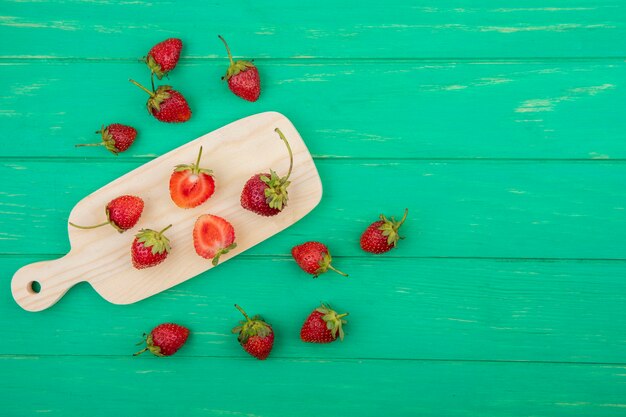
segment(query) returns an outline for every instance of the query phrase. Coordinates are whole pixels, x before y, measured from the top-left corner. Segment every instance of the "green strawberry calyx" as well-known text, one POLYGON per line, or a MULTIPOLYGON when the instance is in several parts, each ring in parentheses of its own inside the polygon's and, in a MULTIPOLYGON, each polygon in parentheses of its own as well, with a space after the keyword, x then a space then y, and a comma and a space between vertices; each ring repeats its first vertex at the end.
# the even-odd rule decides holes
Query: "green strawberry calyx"
POLYGON ((138 343, 138 345, 145 343, 146 347, 139 351, 133 354, 133 356, 137 356, 147 351, 149 351, 156 356, 157 356, 161 357, 166 356, 161 353, 161 348, 158 346, 154 345, 152 334, 151 334, 146 335, 144 332, 143 338, 144 336, 144 340, 138 343))
POLYGON ((261 338, 264 338, 270 335, 273 331, 270 325, 261 318, 258 314, 251 319, 241 307, 235 304, 235 307, 245 316, 245 320, 240 321, 240 325, 232 329, 232 333, 238 334, 238 340, 241 344, 245 344, 250 337, 257 336, 261 338))
POLYGON ((338 335, 342 342, 344 338, 344 332, 342 326, 348 322, 342 318, 348 315, 348 313, 339 314, 331 308, 328 304, 322 303, 320 307, 315 310, 316 311, 323 314, 322 318, 326 323, 327 329, 331 331, 332 335, 336 339, 338 335))
POLYGON ((170 93, 173 89, 170 85, 165 85, 159 86, 155 91, 153 85, 153 91, 151 91, 134 80, 130 79, 129 81, 150 95, 146 105, 147 109, 150 114, 159 113, 161 104, 166 100, 170 98, 170 93))
POLYGON ((116 142, 112 135, 107 128, 103 125, 101 129, 95 132, 97 134, 101 134, 102 138, 102 142, 98 143, 76 144, 75 147, 100 146, 105 146, 107 150, 108 150, 117 156, 120 151, 116 146, 116 142))
POLYGON ((224 38, 220 35, 218 35, 219 39, 223 42, 226 48, 230 62, 230 66, 227 70, 226 74, 222 79, 228 80, 232 77, 238 74, 251 68, 255 68, 255 66, 252 62, 243 60, 235 61, 233 60, 230 49, 227 43, 224 38))
POLYGON ((201 168, 199 164, 202 154, 203 149, 204 148, 200 147, 196 162, 191 164, 184 164, 176 165, 174 172, 191 171, 191 173, 197 175, 201 173, 213 176, 212 175, 213 170, 201 168))
POLYGON ((383 236, 387 237, 387 245, 395 247, 399 239, 404 239, 404 237, 399 236, 398 232, 400 228, 405 221, 407 217, 408 213, 408 208, 406 208, 403 216, 400 221, 396 221, 393 215, 390 220, 386 218, 382 213, 380 216, 380 220, 384 223, 377 228, 381 231, 383 236))
POLYGON ((263 174, 259 177, 267 186, 264 192, 266 199, 266 201, 270 208, 281 210, 285 207, 288 199, 288 186, 292 183, 288 180, 293 168, 293 154, 289 143, 284 135, 279 128, 275 128, 275 132, 279 135, 280 139, 285 143, 289 154, 290 164, 288 172, 286 176, 280 177, 275 171, 270 169, 270 178, 263 174))
POLYGON ((227 253, 231 250, 236 248, 237 244, 234 242, 228 246, 217 251, 212 260, 212 264, 213 266, 217 266, 218 265, 220 256, 227 253))
POLYGON ((348 274, 341 271, 332 266, 332 257, 329 251, 324 253, 322 258, 319 263, 319 267, 315 273, 315 277, 328 271, 329 269, 343 276, 348 277, 348 274))
POLYGON ((136 236, 138 243, 142 243, 147 248, 151 248, 152 255, 163 254, 161 253, 167 252, 169 253, 171 249, 170 245, 169 240, 163 233, 172 226, 171 224, 159 232, 149 229, 142 229, 136 236))
POLYGON ((144 60, 151 71, 152 73, 156 75, 159 80, 160 80, 168 73, 163 71, 161 65, 157 63, 153 56, 150 53, 144 60))

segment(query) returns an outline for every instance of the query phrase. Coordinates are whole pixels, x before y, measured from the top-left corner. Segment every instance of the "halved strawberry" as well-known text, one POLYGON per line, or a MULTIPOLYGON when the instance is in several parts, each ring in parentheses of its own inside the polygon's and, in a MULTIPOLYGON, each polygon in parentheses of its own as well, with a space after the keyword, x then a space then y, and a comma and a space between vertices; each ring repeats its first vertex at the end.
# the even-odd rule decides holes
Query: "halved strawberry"
POLYGON ((193 208, 203 203, 211 197, 215 190, 215 183, 211 170, 202 168, 198 165, 202 154, 202 148, 201 146, 196 163, 188 165, 177 165, 171 176, 169 185, 170 193, 172 199, 176 205, 182 208, 193 208))
POLYGON ((234 244, 235 234, 233 226, 226 220, 218 216, 208 214, 204 214, 197 219, 193 230, 193 240, 195 249, 198 255, 207 259, 211 259, 214 266, 218 264, 220 255, 227 253, 238 245, 234 244))

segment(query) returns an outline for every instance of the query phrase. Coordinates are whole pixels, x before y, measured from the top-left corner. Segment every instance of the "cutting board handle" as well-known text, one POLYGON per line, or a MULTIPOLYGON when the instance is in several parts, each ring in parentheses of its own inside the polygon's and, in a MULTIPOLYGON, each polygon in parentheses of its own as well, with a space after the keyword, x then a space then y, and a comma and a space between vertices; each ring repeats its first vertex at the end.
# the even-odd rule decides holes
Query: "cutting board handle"
POLYGON ((43 310, 53 305, 74 285, 84 280, 76 270, 68 269, 71 264, 68 260, 72 255, 70 254, 56 260, 33 263, 20 268, 14 275, 11 282, 12 293, 15 300, 25 310, 34 312, 43 310))

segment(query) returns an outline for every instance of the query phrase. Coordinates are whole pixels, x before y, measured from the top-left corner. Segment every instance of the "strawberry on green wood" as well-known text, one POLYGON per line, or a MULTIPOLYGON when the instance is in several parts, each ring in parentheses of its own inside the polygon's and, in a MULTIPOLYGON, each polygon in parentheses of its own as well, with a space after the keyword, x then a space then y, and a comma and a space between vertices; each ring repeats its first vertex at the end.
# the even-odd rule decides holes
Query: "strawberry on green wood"
POLYGON ((170 225, 159 232, 149 229, 142 229, 136 236, 131 246, 131 255, 133 266, 137 269, 142 269, 158 265, 165 260, 171 249, 168 238, 163 233, 173 225, 170 225))
POLYGON ((274 341, 274 333, 271 325, 264 321, 258 314, 251 319, 241 307, 235 304, 235 307, 244 315, 245 320, 240 321, 240 325, 232 329, 233 333, 238 334, 238 341, 245 351, 258 359, 263 360, 268 357, 272 349, 274 341))
POLYGON ((150 69, 157 77, 159 79, 168 74, 168 72, 175 68, 179 59, 183 45, 182 41, 177 38, 169 38, 153 46, 148 53, 145 59, 146 63, 150 69))
POLYGON ((293 247, 291 251, 293 258, 304 271, 316 277, 326 272, 330 269, 344 276, 348 276, 348 275, 338 270, 331 265, 332 258, 328 249, 323 243, 312 241, 310 241, 293 247))
POLYGON ((338 314, 329 305, 322 303, 323 304, 312 312, 305 321, 301 329, 300 334, 301 340, 308 343, 330 343, 334 341, 338 338, 343 341, 344 333, 342 326, 348 322, 342 318, 348 315, 348 313, 338 314))
POLYGON ((240 201, 243 208, 256 213, 262 216, 273 216, 281 212, 286 205, 288 200, 288 186, 292 183, 288 180, 291 174, 293 166, 293 156, 291 148, 287 140, 279 128, 274 129, 278 134, 280 138, 286 145, 289 154, 290 162, 289 169, 286 176, 280 178, 277 173, 270 169, 270 173, 262 173, 252 176, 246 183, 243 188, 240 201))
POLYGON ((136 138, 137 134, 137 130, 130 126, 115 123, 109 125, 106 127, 102 126, 101 130, 96 131, 97 134, 101 134, 103 142, 90 144, 77 144, 76 147, 93 146, 103 146, 115 155, 128 149, 132 144, 136 138))
POLYGON ((199 167, 202 151, 202 147, 200 147, 196 163, 179 165, 176 166, 170 178, 169 187, 171 197, 173 201, 178 207, 185 208, 191 208, 196 207, 209 199, 213 194, 215 190, 215 182, 211 170, 199 167))
POLYGON ((233 226, 226 220, 218 216, 208 214, 204 214, 197 218, 193 231, 193 239, 194 247, 198 255, 207 259, 211 259, 214 266, 218 264, 220 256, 227 253, 236 247, 235 238, 235 232, 233 226))
POLYGON ((218 35, 219 39, 223 42, 226 48, 230 62, 230 65, 225 76, 221 79, 226 79, 229 87, 234 94, 250 102, 255 102, 259 98, 261 90, 259 73, 257 68, 252 62, 243 60, 237 61, 233 60, 229 47, 225 40, 222 36, 218 35))
POLYGON ((150 95, 147 104, 148 112, 154 116, 157 120, 168 123, 180 123, 188 121, 191 116, 191 111, 187 102, 182 94, 175 90, 170 86, 166 85, 160 86, 155 91, 151 91, 133 80, 128 80, 143 90, 150 95))
POLYGON ((405 209, 404 215, 400 221, 396 221, 394 217, 391 217, 391 220, 387 219, 382 213, 380 216, 380 220, 369 225, 360 238, 360 245, 363 250, 375 254, 379 254, 387 252, 396 247, 398 240, 403 239, 398 233, 400 228, 407 218, 408 209, 405 209))
POLYGON ((144 332, 144 340, 138 344, 146 343, 146 347, 132 356, 136 356, 146 351, 149 351, 155 355, 160 357, 173 355, 175 353, 184 345, 187 340, 189 335, 189 331, 186 327, 172 323, 166 323, 156 326, 147 336, 144 332))
POLYGON ((144 206, 143 200, 139 197, 130 195, 123 195, 112 200, 107 204, 105 210, 107 221, 93 226, 80 226, 73 223, 69 222, 71 226, 82 229, 92 229, 109 224, 114 227, 117 231, 121 233, 135 226, 141 216, 144 206))

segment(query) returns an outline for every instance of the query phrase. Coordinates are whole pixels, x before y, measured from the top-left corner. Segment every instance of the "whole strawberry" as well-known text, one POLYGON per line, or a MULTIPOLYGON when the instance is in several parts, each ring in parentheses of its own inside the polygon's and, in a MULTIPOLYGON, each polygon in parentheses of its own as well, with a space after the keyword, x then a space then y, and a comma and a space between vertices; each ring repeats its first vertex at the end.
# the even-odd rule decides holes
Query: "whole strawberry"
POLYGON ((304 271, 316 277, 326 272, 330 269, 344 276, 348 276, 348 275, 338 270, 331 265, 332 258, 328 249, 323 243, 312 241, 310 241, 293 247, 291 251, 293 258, 304 271))
POLYGON ((103 226, 109 224, 114 227, 117 231, 121 233, 135 226, 141 215, 144 207, 144 203, 142 199, 138 197, 130 195, 123 195, 112 200, 107 204, 105 210, 107 221, 93 226, 80 226, 73 223, 69 222, 71 226, 82 229, 91 229, 103 226))
POLYGON ((157 356, 170 356, 177 352, 185 343, 189 335, 189 330, 185 327, 172 323, 166 323, 156 326, 147 336, 144 332, 144 338, 146 345, 146 347, 132 356, 136 356, 146 351, 149 351, 157 356))
POLYGON ((181 40, 176 38, 169 38, 153 46, 148 53, 145 59, 146 63, 150 69, 157 77, 159 79, 168 74, 168 72, 175 68, 178 62, 183 45, 181 40))
POLYGON ((191 111, 187 102, 182 94, 175 90, 170 86, 166 85, 160 86, 155 91, 151 91, 141 85, 133 80, 129 80, 134 84, 149 94, 150 96, 147 102, 147 106, 148 112, 154 116, 157 120, 168 123, 180 123, 188 121, 191 116, 191 111))
POLYGON ((254 102, 259 98, 261 90, 259 73, 256 67, 252 62, 242 60, 234 62, 229 47, 225 40, 222 36, 218 35, 224 44, 226 48, 230 62, 230 65, 225 76, 221 79, 226 79, 230 90, 236 95, 250 102, 254 102))
POLYGON ((163 233, 173 225, 169 225, 164 229, 159 232, 149 229, 142 229, 136 236, 131 246, 131 255, 133 266, 137 269, 143 269, 157 265, 164 261, 171 250, 169 240, 163 233))
POLYGON ((398 231, 406 219, 408 213, 408 209, 405 209, 404 215, 400 221, 396 221, 393 216, 389 221, 382 213, 380 216, 380 220, 373 223, 365 230, 360 239, 360 245, 363 250, 374 254, 378 254, 387 252, 396 247, 398 240, 404 238, 399 236, 398 231))
POLYGON ((344 335, 342 326, 348 322, 342 318, 348 315, 348 313, 341 314, 337 314, 336 311, 332 310, 329 305, 322 303, 322 305, 311 313, 305 321, 301 329, 300 334, 301 340, 308 343, 332 343, 338 338, 343 341, 344 335))
POLYGON ((185 208, 193 208, 203 203, 211 197, 215 190, 215 182, 211 170, 200 167, 200 161, 202 154, 202 147, 200 147, 196 163, 177 165, 171 175, 169 185, 170 194, 173 201, 178 207, 185 208))
POLYGON ((106 127, 102 126, 101 130, 96 131, 97 134, 101 134, 103 142, 90 144, 77 144, 76 147, 93 146, 103 146, 115 155, 128 149, 132 144, 136 138, 137 134, 137 130, 130 126, 115 123, 109 125, 106 127))
POLYGON ((287 140, 279 128, 274 129, 286 145, 289 154, 290 164, 287 175, 283 177, 279 177, 277 173, 270 169, 270 173, 263 173, 252 176, 245 184, 242 192, 240 201, 243 208, 256 213, 262 216, 273 216, 281 212, 286 205, 288 198, 288 193, 287 189, 291 182, 288 180, 292 171, 293 165, 293 156, 291 148, 287 140))
POLYGON ((259 316, 254 316, 251 320, 242 308, 235 304, 235 307, 244 315, 245 319, 240 322, 240 325, 232 329, 232 332, 238 334, 238 341, 247 353, 261 360, 267 359, 272 349, 274 341, 274 333, 272 327, 259 316))

